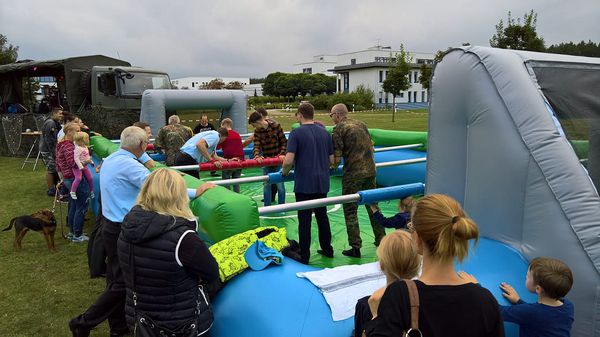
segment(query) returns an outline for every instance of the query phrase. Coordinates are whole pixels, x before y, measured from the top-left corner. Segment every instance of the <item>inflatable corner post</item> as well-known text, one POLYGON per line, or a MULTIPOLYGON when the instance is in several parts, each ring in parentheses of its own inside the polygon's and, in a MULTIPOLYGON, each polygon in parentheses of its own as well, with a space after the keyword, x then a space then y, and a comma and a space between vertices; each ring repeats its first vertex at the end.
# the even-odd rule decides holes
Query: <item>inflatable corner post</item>
MULTIPOLYGON (((258 212, 258 208, 255 201, 249 197, 232 191, 220 186, 208 190, 199 198, 192 200, 191 207, 194 213, 198 218, 200 225, 205 229, 209 236, 213 241, 217 242, 236 234, 252 229, 257 228, 260 224, 258 212)), ((194 177, 189 178, 196 180, 194 177)))
MULTIPOLYGON (((259 219, 257 206, 255 201, 249 197, 241 194, 235 193, 221 186, 207 190, 202 196, 191 201, 190 206, 193 212, 198 218, 200 225, 205 229, 208 234, 210 239, 217 242, 230 236, 258 227, 260 223, 259 219)), ((91 138, 90 142, 95 156, 99 158, 105 158, 118 149, 118 145, 103 137, 96 136, 91 138)), ((182 174, 188 188, 195 188, 201 185, 202 181, 186 174, 182 174)), ((156 168, 167 167, 157 162, 156 168)))
MULTIPOLYGON (((429 121, 429 133, 426 193, 445 193, 457 199, 479 226, 481 235, 508 244, 529 260, 539 256, 553 257, 565 262, 572 270, 574 277, 573 287, 566 297, 574 303, 576 313, 571 335, 585 337, 600 336, 600 216, 600 198, 594 184, 600 184, 592 172, 600 172, 596 154, 600 153, 600 138, 593 133, 593 121, 600 120, 600 96, 596 93, 600 83, 600 59, 470 46, 449 51, 435 67, 432 79, 429 121), (571 145, 567 139, 570 129, 563 130, 560 121, 576 120, 591 121, 590 132, 583 132, 585 138, 589 133, 589 144, 577 141, 571 145), (587 170, 582 165, 578 157, 586 157, 586 151, 588 155, 587 170)), ((510 274, 513 269, 490 266, 497 273, 510 274)), ((501 297, 499 303, 506 303, 501 297)))

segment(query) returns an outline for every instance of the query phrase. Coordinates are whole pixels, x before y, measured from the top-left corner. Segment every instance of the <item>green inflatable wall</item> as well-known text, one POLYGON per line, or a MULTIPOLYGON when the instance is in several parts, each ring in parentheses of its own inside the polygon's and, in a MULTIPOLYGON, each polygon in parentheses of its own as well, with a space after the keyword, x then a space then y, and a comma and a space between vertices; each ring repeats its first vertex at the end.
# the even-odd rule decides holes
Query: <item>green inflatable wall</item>
MULTIPOLYGON (((200 225, 206 232, 212 241, 217 242, 236 234, 256 228, 260 225, 257 205, 255 200, 242 194, 235 193, 230 190, 220 186, 207 190, 202 196, 191 201, 190 206, 194 214, 198 217, 198 221, 200 225)), ((118 145, 103 137, 96 136, 90 138, 90 145, 95 156, 99 158, 106 158, 112 153, 119 149, 118 145)), ((182 175, 188 188, 196 188, 205 182, 182 172, 182 175)), ((167 167, 157 162, 155 168, 165 168, 167 167)))
MULTIPOLYGON (((415 131, 402 131, 378 129, 369 129, 369 133, 375 146, 396 146, 414 144, 424 144, 424 146, 414 149, 420 151, 426 151, 427 147, 427 132, 415 131)), ((331 134, 333 131, 334 126, 326 126, 326 130, 331 134)), ((300 126, 299 123, 295 123, 292 127, 294 129, 300 126)))

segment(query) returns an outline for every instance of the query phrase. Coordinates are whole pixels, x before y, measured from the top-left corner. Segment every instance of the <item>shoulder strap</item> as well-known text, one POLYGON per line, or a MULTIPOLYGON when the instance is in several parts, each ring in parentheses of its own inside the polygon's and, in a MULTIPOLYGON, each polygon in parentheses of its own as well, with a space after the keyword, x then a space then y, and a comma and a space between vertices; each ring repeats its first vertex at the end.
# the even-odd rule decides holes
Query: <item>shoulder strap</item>
POLYGON ((134 244, 130 242, 129 247, 129 258, 131 273, 130 272, 131 279, 130 279, 132 287, 133 302, 134 310, 135 312, 137 305, 137 296, 135 282, 135 265, 134 248, 134 244))
POLYGON ((404 281, 406 284, 408 289, 410 304, 411 330, 419 330, 418 320, 419 322, 419 307, 420 305, 419 300, 419 296, 417 288, 415 282, 412 280, 405 279, 404 281))

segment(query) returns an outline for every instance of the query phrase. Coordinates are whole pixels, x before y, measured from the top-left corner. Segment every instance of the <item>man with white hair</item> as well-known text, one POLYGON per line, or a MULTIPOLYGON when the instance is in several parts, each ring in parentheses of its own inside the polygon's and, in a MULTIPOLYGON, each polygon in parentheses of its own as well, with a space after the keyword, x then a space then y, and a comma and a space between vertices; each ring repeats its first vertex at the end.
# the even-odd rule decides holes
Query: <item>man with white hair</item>
POLYGON ((180 118, 176 115, 171 115, 168 120, 168 125, 166 125, 160 129, 154 143, 155 149, 158 148, 164 153, 166 158, 165 162, 167 166, 174 166, 179 150, 192 135, 192 131, 190 128, 180 124, 180 118))
MULTIPOLYGON (((150 172, 140 161, 140 157, 144 154, 148 141, 146 131, 136 126, 131 126, 124 129, 121 135, 120 149, 109 156, 105 159, 100 174, 100 181, 102 216, 101 222, 103 239, 107 257, 107 264, 106 277, 107 285, 104 291, 92 305, 82 314, 72 319, 68 324, 74 337, 89 337, 90 330, 108 318, 111 336, 122 336, 129 332, 126 322, 124 309, 126 296, 126 289, 117 254, 117 242, 121 229, 121 223, 126 215, 134 205, 137 196, 143 184, 150 172)), ((215 184, 206 183, 195 189, 188 189, 188 196, 192 199, 199 196, 215 184)))

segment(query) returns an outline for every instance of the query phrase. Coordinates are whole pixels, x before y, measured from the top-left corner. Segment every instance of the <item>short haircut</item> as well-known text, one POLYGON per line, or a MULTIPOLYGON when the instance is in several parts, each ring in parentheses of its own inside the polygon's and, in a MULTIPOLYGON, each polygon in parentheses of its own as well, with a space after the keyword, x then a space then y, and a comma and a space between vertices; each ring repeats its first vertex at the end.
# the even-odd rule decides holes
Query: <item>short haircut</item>
POLYGON ((568 266, 560 260, 546 257, 537 257, 532 260, 529 265, 529 269, 535 285, 539 285, 544 291, 547 296, 553 299, 560 299, 567 295, 571 288, 573 283, 573 277, 572 272, 568 266))
POLYGON ((135 148, 139 146, 143 142, 147 142, 147 136, 146 132, 143 128, 136 126, 130 126, 125 128, 122 132, 120 136, 120 148, 135 148))
POLYGON ((232 127, 233 125, 233 123, 231 119, 230 118, 226 118, 222 120, 220 126, 221 124, 221 127, 227 126, 232 127))
POLYGON ((160 214, 191 219, 195 218, 189 206, 189 200, 186 191, 186 185, 184 180, 177 171, 164 168, 159 168, 150 174, 146 179, 136 199, 136 204, 141 206, 144 210, 156 212, 160 214))
POLYGON ((59 112, 62 112, 62 108, 60 107, 54 107, 52 110, 52 114, 59 112))
POLYGON ((62 111, 63 117, 63 122, 64 124, 75 121, 75 120, 77 117, 69 111, 62 111))
POLYGON ((336 113, 341 116, 347 116, 348 112, 348 110, 345 104, 341 103, 338 103, 333 106, 331 110, 332 112, 336 113))
POLYGON ((379 260, 381 269, 386 276, 390 278, 403 279, 410 279, 416 276, 419 270, 421 259, 417 252, 416 248, 410 234, 404 230, 397 230, 388 234, 382 239, 380 244, 376 251, 376 254, 379 260))
POLYGON ((260 112, 255 111, 251 113, 248 120, 248 124, 252 124, 261 120, 265 117, 259 113, 260 112))
POLYGON ((205 118, 205 116, 207 120, 208 118, 209 117, 205 114, 203 114, 202 116, 201 114, 201 119, 205 118))
POLYGON ((63 129, 65 135, 78 128, 80 128, 80 125, 77 123, 70 122, 66 124, 65 125, 63 129))
POLYGON ((308 103, 303 103, 299 105, 298 109, 298 113, 302 115, 304 119, 311 120, 314 118, 314 108, 312 104, 308 103))
POLYGON ((172 125, 181 123, 180 122, 180 119, 178 115, 171 115, 168 120, 168 124, 172 125))
POLYGON ((221 127, 217 130, 218 132, 220 137, 227 137, 229 133, 229 132, 226 128, 222 127, 221 127))
POLYGON ((268 115, 268 114, 267 110, 263 107, 258 107, 260 108, 256 108, 255 111, 259 113, 264 117, 267 117, 268 115))
POLYGON ((142 129, 143 130, 145 130, 145 128, 151 126, 147 123, 143 122, 139 121, 140 122, 136 122, 131 125, 134 126, 135 126, 142 129))

